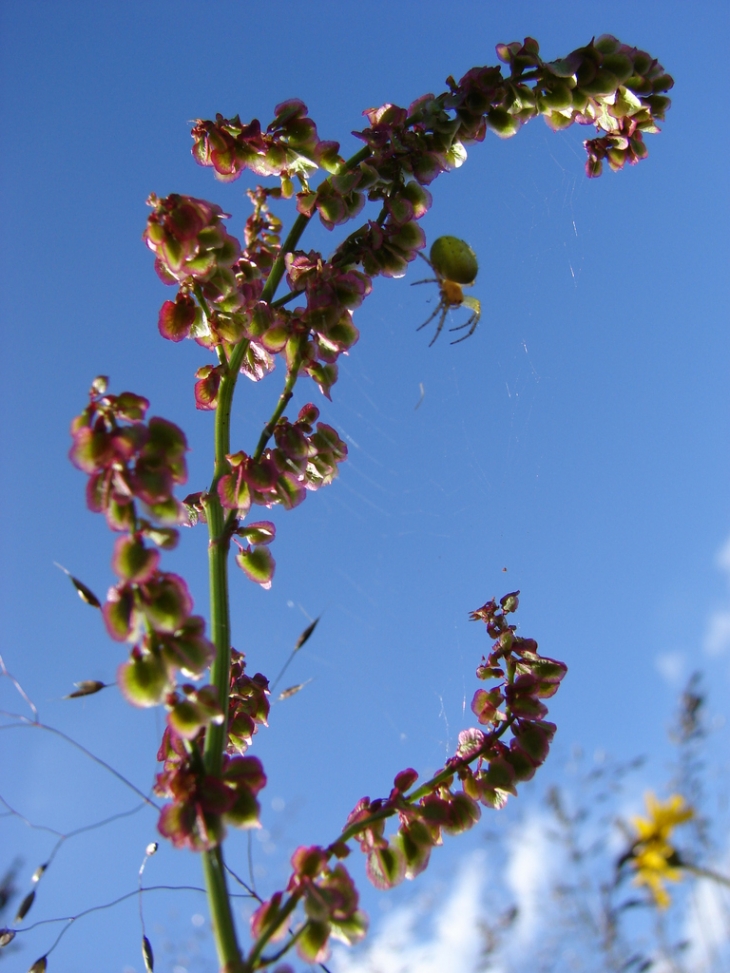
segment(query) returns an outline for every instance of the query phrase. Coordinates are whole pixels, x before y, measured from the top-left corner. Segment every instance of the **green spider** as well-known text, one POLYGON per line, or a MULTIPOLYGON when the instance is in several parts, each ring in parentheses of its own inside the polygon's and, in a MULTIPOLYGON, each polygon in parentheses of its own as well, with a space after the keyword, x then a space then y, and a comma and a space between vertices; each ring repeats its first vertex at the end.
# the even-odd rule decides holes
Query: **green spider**
POLYGON ((478 272, 478 265, 476 255, 469 245, 462 240, 452 236, 442 236, 435 240, 430 251, 430 259, 419 254, 429 265, 436 276, 416 282, 413 285, 434 282, 438 284, 440 299, 435 311, 417 330, 421 330, 439 315, 436 332, 429 345, 433 345, 443 328, 449 309, 465 306, 472 312, 465 323, 449 330, 457 331, 469 328, 467 333, 451 342, 455 344, 471 336, 475 331, 481 316, 481 302, 475 298, 463 295, 463 286, 473 286, 478 272))

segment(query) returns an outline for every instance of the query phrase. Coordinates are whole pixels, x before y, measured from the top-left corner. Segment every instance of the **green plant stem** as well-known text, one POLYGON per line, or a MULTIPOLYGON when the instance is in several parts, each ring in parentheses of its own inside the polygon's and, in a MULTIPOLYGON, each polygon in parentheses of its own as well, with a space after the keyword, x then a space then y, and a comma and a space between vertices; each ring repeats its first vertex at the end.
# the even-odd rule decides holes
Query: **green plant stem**
POLYGON ((299 348, 294 357, 291 368, 288 372, 284 387, 272 416, 264 427, 253 455, 253 461, 259 461, 278 421, 282 415, 293 394, 293 390, 297 380, 302 360, 302 356, 306 335, 302 335, 299 348))
MULTIPOLYGON (((204 500, 209 536, 210 633, 216 652, 211 669, 211 682, 215 689, 223 713, 227 717, 229 706, 231 637, 227 564, 230 545, 230 517, 227 521, 217 490, 219 480, 230 470, 227 457, 230 452, 230 421, 233 398, 240 367, 250 343, 245 337, 233 348, 220 383, 215 418, 214 443, 214 472, 210 488, 204 500)), ((227 886, 222 848, 218 847, 203 853, 203 870, 219 960, 224 973, 238 973, 243 967, 227 886)), ((285 271, 285 256, 295 249, 311 217, 300 214, 292 226, 273 265, 261 295, 261 301, 271 302, 285 271)), ((204 766, 207 773, 216 776, 220 774, 228 736, 227 718, 219 725, 208 725, 204 751, 204 766)), ((275 411, 263 431, 255 455, 260 456, 279 418, 291 398, 301 363, 304 340, 296 354, 275 411)), ((371 153, 366 147, 346 162, 345 168, 353 168, 371 153)), ((199 287, 196 296, 206 315, 211 314, 199 287)))
POLYGON ((203 853, 203 870, 214 936, 222 973, 240 973, 243 969, 242 955, 238 942, 226 879, 222 848, 219 846, 203 853))

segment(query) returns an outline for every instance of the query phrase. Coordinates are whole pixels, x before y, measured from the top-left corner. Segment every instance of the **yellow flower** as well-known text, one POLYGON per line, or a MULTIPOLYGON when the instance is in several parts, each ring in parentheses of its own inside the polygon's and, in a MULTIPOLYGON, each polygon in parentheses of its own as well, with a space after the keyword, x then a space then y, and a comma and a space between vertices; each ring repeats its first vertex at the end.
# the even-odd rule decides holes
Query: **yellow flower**
POLYGON ((672 795, 666 803, 660 803, 652 793, 647 793, 646 801, 649 818, 634 817, 633 821, 637 834, 633 847, 631 862, 636 871, 635 884, 647 886, 659 908, 666 908, 670 903, 670 898, 664 886, 665 881, 679 882, 682 876, 675 849, 670 842, 671 833, 675 827, 688 821, 694 816, 694 811, 679 794, 672 795))

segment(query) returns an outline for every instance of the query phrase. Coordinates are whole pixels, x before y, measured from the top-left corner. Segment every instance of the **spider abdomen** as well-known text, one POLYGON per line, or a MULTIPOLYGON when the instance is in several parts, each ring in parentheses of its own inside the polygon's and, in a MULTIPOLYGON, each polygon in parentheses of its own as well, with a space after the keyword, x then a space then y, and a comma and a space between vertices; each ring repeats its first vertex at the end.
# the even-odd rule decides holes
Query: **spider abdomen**
MULTIPOLYGON (((446 282, 452 282, 458 285, 470 285, 474 283, 478 272, 478 264, 476 256, 471 247, 464 241, 453 236, 441 236, 434 241, 430 251, 430 262, 437 274, 446 282)), ((453 303, 461 303, 460 299, 453 303)))

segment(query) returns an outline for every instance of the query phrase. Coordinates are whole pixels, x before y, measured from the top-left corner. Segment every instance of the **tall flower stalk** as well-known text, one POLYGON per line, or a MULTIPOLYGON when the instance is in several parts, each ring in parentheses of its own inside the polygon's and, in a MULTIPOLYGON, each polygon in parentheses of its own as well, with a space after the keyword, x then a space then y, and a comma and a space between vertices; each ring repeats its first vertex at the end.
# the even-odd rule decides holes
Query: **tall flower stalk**
MULTIPOLYGON (((174 424, 148 415, 149 401, 133 393, 111 394, 104 376, 93 381, 87 407, 74 422, 71 459, 89 477, 88 502, 118 535, 112 560, 118 579, 101 610, 110 637, 132 647, 118 674, 119 687, 136 706, 162 705, 167 715, 154 792, 166 800, 157 827, 174 845, 201 851, 218 956, 225 973, 248 973, 269 967, 294 947, 305 962, 324 962, 332 937, 352 944, 366 934, 367 923, 353 882, 343 863, 354 842, 365 853, 370 881, 386 889, 425 870, 433 847, 476 823, 483 807, 500 808, 546 759, 555 729, 543 700, 555 694, 567 669, 562 662, 541 656, 534 640, 519 636, 509 618, 518 606, 518 591, 488 602, 471 615, 485 624, 492 644, 476 672, 490 686, 476 690, 471 708, 479 726, 461 732, 457 750, 440 771, 422 784, 410 767, 397 775, 387 798, 360 800, 330 845, 297 848, 286 888, 261 901, 251 920, 250 945, 242 950, 231 908, 223 850, 226 827, 259 827, 258 793, 266 784, 264 768, 248 751, 269 713, 267 678, 246 673, 244 655, 231 649, 228 566, 233 547, 236 564, 250 580, 268 589, 274 577, 275 523, 250 518, 254 507, 292 509, 335 479, 348 447, 309 402, 292 419, 286 415, 297 381, 308 377, 329 400, 338 378, 338 362, 359 340, 352 314, 370 294, 375 277, 401 278, 427 243, 419 222, 433 203, 428 187, 438 175, 463 165, 469 144, 482 141, 490 130, 505 139, 538 114, 556 131, 575 123, 596 127, 596 137, 585 141, 588 177, 599 176, 605 161, 614 171, 646 157, 645 133, 654 133, 668 106, 672 80, 653 57, 606 35, 556 61, 543 61, 534 39, 496 47, 502 66, 474 67, 440 95, 425 94, 406 108, 390 104, 366 111, 360 151, 344 160, 337 142, 321 140, 304 103, 293 99, 277 106, 269 126, 233 119, 197 120, 192 130, 194 159, 228 183, 247 170, 270 181, 247 191, 252 207, 241 242, 226 230, 226 214, 213 202, 178 194, 148 200, 151 210, 144 236, 162 281, 178 290, 159 310, 158 331, 169 341, 192 339, 212 357, 195 374, 195 406, 215 413, 213 478, 207 489, 177 500, 173 489, 186 481, 186 438, 174 424), (183 578, 160 569, 161 553, 178 543, 178 527, 207 522, 210 596, 208 633, 183 578), (285 371, 281 394, 256 443, 245 450, 230 442, 231 413, 239 374, 256 383, 271 375, 278 361, 285 371), (328 230, 356 221, 329 256, 300 249, 301 237, 315 215, 328 230), (289 200, 298 212, 287 235, 271 207, 289 200), (367 204, 375 204, 369 219, 356 222, 367 204), (386 836, 387 820, 394 819, 395 831, 386 836), (200 684, 210 665, 210 684, 200 684)), ((458 303, 462 291, 451 288, 449 301, 458 303)), ((145 936, 145 963, 152 950, 145 936)))

